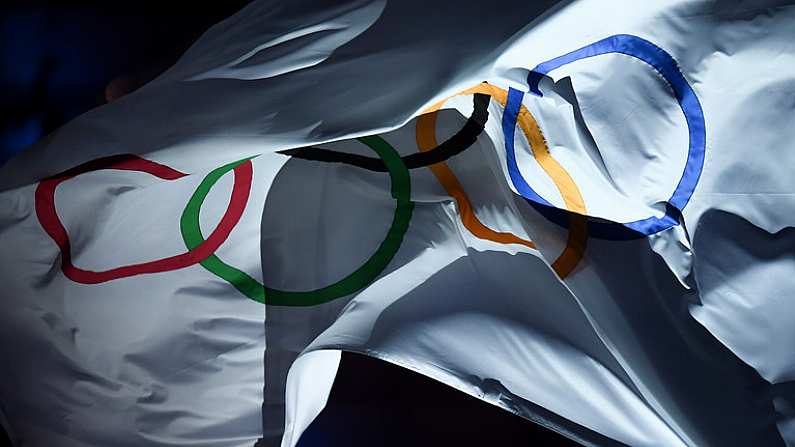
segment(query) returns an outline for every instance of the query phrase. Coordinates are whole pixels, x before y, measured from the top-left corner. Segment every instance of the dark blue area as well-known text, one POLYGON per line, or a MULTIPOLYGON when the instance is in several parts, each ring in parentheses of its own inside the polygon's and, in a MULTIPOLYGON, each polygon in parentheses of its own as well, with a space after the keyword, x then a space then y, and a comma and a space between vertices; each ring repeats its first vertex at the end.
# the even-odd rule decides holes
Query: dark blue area
POLYGON ((572 447, 578 444, 542 427, 426 377, 382 361, 356 354, 343 353, 343 359, 327 407, 304 434, 298 447, 378 446, 387 447, 425 446, 519 446, 572 447))
POLYGON ((56 2, 50 4, 37 2, 4 7, 0 19, 0 148, 0 164, 74 117, 105 102, 105 88, 112 80, 120 78, 132 87, 141 85, 169 66, 206 28, 245 5, 247 1, 234 0, 212 5, 171 3, 169 8, 153 2, 122 2, 92 7, 56 2))

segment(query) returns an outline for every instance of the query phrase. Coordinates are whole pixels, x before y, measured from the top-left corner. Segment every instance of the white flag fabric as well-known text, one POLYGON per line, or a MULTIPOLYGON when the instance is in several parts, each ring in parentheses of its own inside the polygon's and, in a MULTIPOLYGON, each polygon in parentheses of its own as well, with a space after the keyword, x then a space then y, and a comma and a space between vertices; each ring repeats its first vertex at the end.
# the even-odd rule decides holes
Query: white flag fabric
POLYGON ((791 176, 795 82, 795 6, 786 1, 581 1, 497 3, 351 1, 326 5, 257 1, 208 31, 173 68, 135 93, 77 119, 1 168, 0 257, 5 310, 0 317, 0 368, 0 418, 16 445, 241 445, 294 445, 327 401, 342 350, 362 353, 407 367, 564 434, 585 445, 676 446, 795 445, 795 356, 788 347, 793 336, 793 226, 795 183, 791 176))

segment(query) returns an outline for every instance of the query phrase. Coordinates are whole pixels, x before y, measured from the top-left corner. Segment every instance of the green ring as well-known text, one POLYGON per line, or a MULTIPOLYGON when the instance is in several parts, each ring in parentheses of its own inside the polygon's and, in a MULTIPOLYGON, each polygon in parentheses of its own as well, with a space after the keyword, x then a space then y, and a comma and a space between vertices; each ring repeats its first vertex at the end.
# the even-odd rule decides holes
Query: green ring
MULTIPOLYGON (((398 251, 412 216, 414 206, 410 199, 410 175, 399 154, 392 146, 379 136, 369 136, 357 139, 376 152, 386 165, 391 180, 391 195, 396 201, 396 207, 392 223, 386 236, 374 254, 359 268, 338 282, 325 287, 309 291, 286 291, 267 287, 246 273, 223 262, 214 254, 199 263, 209 271, 232 284, 237 290, 252 300, 270 305, 291 306, 308 306, 320 304, 351 294, 364 288, 377 278, 386 268, 398 251)), ((204 242, 199 225, 199 210, 212 186, 227 172, 249 159, 245 159, 219 168, 208 174, 191 197, 181 219, 182 235, 187 247, 192 249, 204 242)))

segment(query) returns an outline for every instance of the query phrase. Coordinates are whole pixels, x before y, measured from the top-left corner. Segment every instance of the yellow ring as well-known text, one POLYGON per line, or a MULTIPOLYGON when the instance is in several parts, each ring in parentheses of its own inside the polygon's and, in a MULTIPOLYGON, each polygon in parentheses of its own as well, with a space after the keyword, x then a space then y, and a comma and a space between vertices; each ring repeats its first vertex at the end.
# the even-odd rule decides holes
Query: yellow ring
MULTIPOLYGON (((582 259, 587 242, 587 226, 586 209, 582 195, 568 172, 552 157, 543 135, 536 121, 522 103, 517 120, 529 144, 534 157, 541 167, 553 181, 560 193, 568 210, 570 223, 566 246, 561 254, 552 264, 553 270, 562 278, 568 276, 582 259)), ((477 237, 500 243, 516 243, 535 248, 535 244, 510 233, 495 232, 481 223, 475 215, 467 196, 460 183, 447 165, 443 161, 429 167, 446 190, 457 202, 464 226, 477 237)), ((449 97, 427 108, 417 120, 416 140, 420 151, 426 151, 437 146, 435 135, 435 125, 438 112, 449 97)), ((498 101, 504 108, 507 101, 507 91, 487 83, 482 83, 452 96, 469 95, 479 93, 487 94, 498 101)))

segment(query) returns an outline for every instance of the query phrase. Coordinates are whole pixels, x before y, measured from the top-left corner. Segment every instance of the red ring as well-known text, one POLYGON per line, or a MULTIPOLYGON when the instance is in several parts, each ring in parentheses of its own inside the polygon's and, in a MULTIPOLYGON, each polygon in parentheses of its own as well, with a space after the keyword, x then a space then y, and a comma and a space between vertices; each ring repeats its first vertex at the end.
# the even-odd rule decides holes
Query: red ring
POLYGON ((57 213, 55 203, 55 191, 59 184, 81 174, 98 170, 109 169, 135 171, 147 173, 164 180, 176 180, 188 175, 164 165, 153 162, 131 154, 105 157, 82 164, 40 182, 35 192, 35 206, 37 218, 44 229, 59 247, 62 255, 62 271, 70 280, 84 284, 95 284, 135 275, 168 271, 179 269, 198 263, 210 256, 227 238, 240 219, 247 203, 252 180, 252 172, 250 160, 239 165, 234 169, 234 184, 229 205, 217 227, 203 243, 193 249, 181 254, 143 263, 127 265, 103 271, 84 270, 72 264, 69 237, 57 213))

